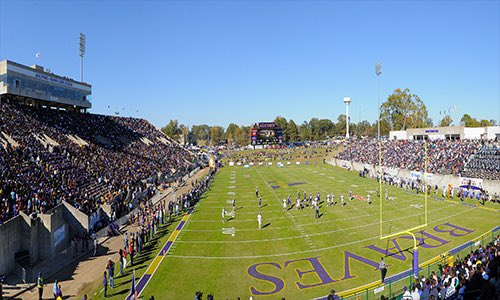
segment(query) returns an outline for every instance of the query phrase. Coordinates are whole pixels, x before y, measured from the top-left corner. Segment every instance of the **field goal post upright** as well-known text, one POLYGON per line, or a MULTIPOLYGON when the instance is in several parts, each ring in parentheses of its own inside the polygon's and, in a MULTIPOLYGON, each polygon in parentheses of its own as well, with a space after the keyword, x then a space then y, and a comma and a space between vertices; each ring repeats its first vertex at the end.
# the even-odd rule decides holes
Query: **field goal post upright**
MULTIPOLYGON (((414 277, 418 279, 419 267, 419 263, 418 244, 417 239, 413 231, 426 227, 428 223, 428 211, 427 207, 428 193, 427 179, 426 181, 428 167, 427 144, 424 138, 424 168, 422 184, 422 189, 424 193, 424 223, 409 229, 402 230, 398 232, 390 234, 384 235, 383 228, 383 213, 382 190, 382 167, 381 169, 382 153, 381 142, 379 139, 379 182, 380 220, 380 240, 388 239, 402 234, 406 234, 410 235, 413 239, 413 251, 412 268, 414 277)), ((386 254, 387 257, 387 251, 386 254)))

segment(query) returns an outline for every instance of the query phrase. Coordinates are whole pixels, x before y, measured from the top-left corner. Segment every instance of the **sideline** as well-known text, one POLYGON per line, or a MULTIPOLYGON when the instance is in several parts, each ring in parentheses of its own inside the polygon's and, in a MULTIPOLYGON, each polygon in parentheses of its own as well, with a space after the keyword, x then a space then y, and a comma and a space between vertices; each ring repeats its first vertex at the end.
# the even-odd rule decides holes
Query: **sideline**
MULTIPOLYGON (((152 261, 146 271, 138 281, 135 287, 135 291, 139 297, 142 293, 167 254, 171 248, 178 236, 181 231, 184 227, 190 216, 191 216, 192 210, 190 210, 182 219, 180 223, 179 223, 157 255, 152 261)), ((133 300, 135 295, 130 294, 124 299, 129 300, 133 300)))

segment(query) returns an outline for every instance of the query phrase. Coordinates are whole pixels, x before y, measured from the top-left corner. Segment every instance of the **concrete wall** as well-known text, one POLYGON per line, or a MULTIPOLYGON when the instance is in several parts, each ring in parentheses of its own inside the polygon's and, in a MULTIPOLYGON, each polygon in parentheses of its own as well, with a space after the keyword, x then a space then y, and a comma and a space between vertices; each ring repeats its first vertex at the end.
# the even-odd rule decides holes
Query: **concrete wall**
POLYGON ((15 257, 16 253, 23 251, 29 251, 30 264, 34 265, 38 262, 48 260, 69 246, 71 238, 75 235, 80 235, 84 230, 88 230, 89 222, 89 217, 64 201, 46 214, 40 214, 34 219, 21 212, 20 215, 8 221, 0 226, 0 274, 8 274, 12 272, 16 269, 16 262, 15 257))
POLYGON ((406 140, 408 139, 406 131, 390 131, 389 135, 389 139, 392 140, 406 140))
MULTIPOLYGON (((326 163, 336 166, 350 169, 358 172, 366 167, 372 174, 378 172, 378 166, 376 165, 364 164, 356 162, 352 162, 333 158, 334 159, 327 160, 326 163)), ((455 187, 458 187, 460 183, 460 177, 451 175, 429 174, 426 179, 428 183, 432 186, 438 185, 440 188, 449 184, 451 184, 455 187)), ((411 178, 412 171, 406 169, 390 168, 382 166, 382 170, 394 176, 405 178, 411 178)), ((490 194, 494 194, 495 192, 500 193, 500 180, 483 180, 483 186, 490 194)))
POLYGON ((15 266, 15 253, 21 251, 23 246, 20 242, 22 238, 22 222, 24 222, 23 218, 18 216, 6 222, 0 226, 0 274, 6 274, 13 270, 15 266))
POLYGON ((485 134, 486 130, 484 127, 472 128, 465 127, 464 130, 464 139, 481 139, 483 134, 485 134))
POLYGON ((500 139, 500 126, 488 126, 490 127, 486 127, 486 133, 487 139, 491 140, 496 138, 498 136, 500 139))

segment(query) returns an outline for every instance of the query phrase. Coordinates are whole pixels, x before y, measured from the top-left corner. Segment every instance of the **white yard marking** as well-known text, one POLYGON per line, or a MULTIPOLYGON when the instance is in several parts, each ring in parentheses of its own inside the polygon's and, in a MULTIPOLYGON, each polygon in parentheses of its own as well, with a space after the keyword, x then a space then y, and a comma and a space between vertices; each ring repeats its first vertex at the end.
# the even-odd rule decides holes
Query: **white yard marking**
POLYGON ((234 237, 235 235, 236 230, 235 229, 234 227, 230 228, 222 228, 222 233, 228 235, 230 235, 234 237))
MULTIPOLYGON (((366 242, 372 240, 379 240, 379 236, 377 236, 345 243, 316 249, 297 251, 284 253, 280 253, 261 255, 239 256, 203 256, 181 255, 169 255, 169 257, 183 258, 190 259, 252 259, 259 258, 278 257, 283 256, 300 254, 333 249, 345 246, 348 246, 366 242)), ((439 219, 437 219, 428 223, 431 224, 440 222, 443 220, 463 214, 470 212, 467 210, 460 212, 453 215, 449 215, 439 219)), ((276 238, 271 240, 277 240, 276 238)))

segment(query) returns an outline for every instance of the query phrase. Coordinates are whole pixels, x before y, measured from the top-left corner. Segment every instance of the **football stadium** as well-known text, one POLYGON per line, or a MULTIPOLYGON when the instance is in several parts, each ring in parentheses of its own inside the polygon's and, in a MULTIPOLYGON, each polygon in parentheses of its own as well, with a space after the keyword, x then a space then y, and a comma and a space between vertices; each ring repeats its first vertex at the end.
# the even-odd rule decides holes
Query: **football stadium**
POLYGON ((500 300, 500 118, 499 49, 499 2, 438 2, 426 5, 421 2, 308 2, 304 1, 236 2, 145 2, 131 1, 99 2, 4 2, 0 7, 0 97, 0 300, 7 299, 196 299, 321 299, 330 300, 421 299, 500 300), (397 45, 374 47, 375 54, 354 49, 373 39, 375 31, 382 44, 394 39, 393 35, 410 32, 423 45, 403 56, 397 45), (408 10, 437 24, 405 24, 396 29, 389 19, 408 10), (323 39, 328 32, 337 38, 348 50, 323 39), (475 42, 476 47, 464 46, 462 36, 475 42), (474 24, 464 24, 463 18, 482 20, 474 24), (341 27, 352 18, 357 25, 341 27), (460 66, 452 65, 457 60, 468 60, 460 66), (16 15, 25 12, 25 24, 16 15))

